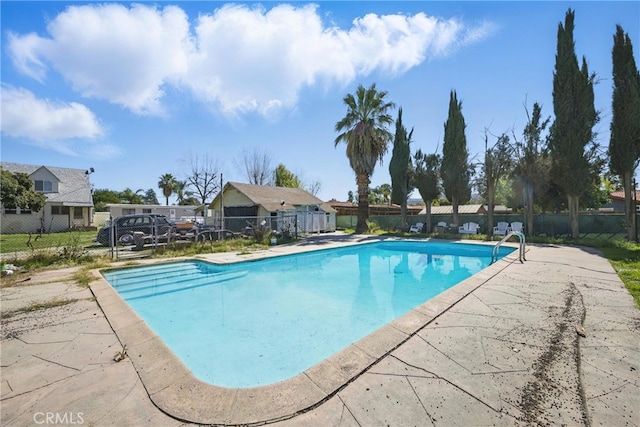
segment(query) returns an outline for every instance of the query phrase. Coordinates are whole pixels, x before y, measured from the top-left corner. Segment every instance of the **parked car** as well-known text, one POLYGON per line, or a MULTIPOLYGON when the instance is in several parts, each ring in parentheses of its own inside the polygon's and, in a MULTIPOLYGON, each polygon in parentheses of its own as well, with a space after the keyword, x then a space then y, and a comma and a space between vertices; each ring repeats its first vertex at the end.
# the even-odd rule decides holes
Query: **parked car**
POLYGON ((156 236, 160 236, 160 240, 166 240, 173 228, 172 224, 168 220, 164 215, 156 214, 131 214, 118 217, 99 231, 96 238, 97 242, 108 247, 113 240, 112 236, 116 236, 116 244, 123 244, 125 245, 134 244, 134 232, 142 232, 145 236, 154 234, 154 225, 156 236))

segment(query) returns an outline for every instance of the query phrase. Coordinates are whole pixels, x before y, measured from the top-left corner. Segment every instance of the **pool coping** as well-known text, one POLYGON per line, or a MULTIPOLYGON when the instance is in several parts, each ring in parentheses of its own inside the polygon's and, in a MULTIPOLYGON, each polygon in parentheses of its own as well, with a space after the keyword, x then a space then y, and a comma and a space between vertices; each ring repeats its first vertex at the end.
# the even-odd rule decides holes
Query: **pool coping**
MULTIPOLYGON (((151 400, 161 411, 181 421, 202 424, 229 425, 256 425, 288 419, 313 409, 322 404, 460 301, 509 265, 519 260, 517 250, 440 294, 294 377, 274 384, 251 388, 228 388, 216 386, 197 379, 191 372, 103 277, 100 272, 108 269, 94 269, 96 279, 89 284, 97 302, 121 343, 126 346, 127 353, 151 400)), ((411 240, 392 238, 360 238, 326 245, 301 244, 277 246, 265 251, 240 256, 236 253, 215 254, 192 257, 141 261, 139 265, 161 264, 187 260, 202 260, 218 264, 226 264, 359 244, 385 240, 411 240)), ((491 244, 496 242, 460 241, 464 243, 491 244)))

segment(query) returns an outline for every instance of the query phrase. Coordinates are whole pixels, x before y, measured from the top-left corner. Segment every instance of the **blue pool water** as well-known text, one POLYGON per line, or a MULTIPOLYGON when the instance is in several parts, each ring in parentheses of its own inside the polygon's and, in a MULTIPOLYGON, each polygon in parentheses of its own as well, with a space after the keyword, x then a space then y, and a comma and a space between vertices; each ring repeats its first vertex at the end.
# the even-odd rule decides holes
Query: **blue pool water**
MULTIPOLYGON (((190 261, 114 270, 103 273, 104 277, 200 380, 223 387, 250 387, 270 384, 293 377, 491 264, 491 246, 452 243, 389 241, 280 257, 228 265, 216 265, 200 261, 190 261)), ((512 248, 500 248, 500 258, 511 252, 512 248)))

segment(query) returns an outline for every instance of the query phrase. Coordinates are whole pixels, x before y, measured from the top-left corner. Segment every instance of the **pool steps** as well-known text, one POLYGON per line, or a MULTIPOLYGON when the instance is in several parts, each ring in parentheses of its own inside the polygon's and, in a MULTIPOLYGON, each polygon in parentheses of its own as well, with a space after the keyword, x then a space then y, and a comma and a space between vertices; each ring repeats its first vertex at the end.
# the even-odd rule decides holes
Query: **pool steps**
MULTIPOLYGON (((119 270, 117 279, 111 278, 115 290, 126 300, 131 300, 192 289, 199 287, 213 285, 245 276, 248 272, 241 270, 221 270, 211 269, 211 272, 204 277, 197 279, 192 278, 188 273, 202 270, 194 264, 187 264, 176 270, 176 264, 159 268, 150 269, 146 271, 160 277, 153 278, 151 284, 148 278, 141 280, 140 270, 132 271, 130 275, 125 274, 119 270)), ((108 271, 105 276, 109 279, 108 271)))

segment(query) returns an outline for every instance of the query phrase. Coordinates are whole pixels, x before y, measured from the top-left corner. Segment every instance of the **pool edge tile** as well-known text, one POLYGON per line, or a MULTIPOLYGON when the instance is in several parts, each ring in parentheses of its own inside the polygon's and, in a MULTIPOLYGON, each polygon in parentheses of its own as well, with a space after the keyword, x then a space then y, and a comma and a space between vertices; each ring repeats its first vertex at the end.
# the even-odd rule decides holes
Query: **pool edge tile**
POLYGON ((415 333, 422 328, 432 320, 433 320, 433 317, 423 312, 421 312, 413 308, 411 311, 389 323, 389 325, 393 327, 406 334, 411 335, 415 333))
POLYGON ((193 423, 209 425, 219 425, 224 423, 230 416, 237 397, 238 389, 229 389, 215 386, 201 381, 190 375, 153 394, 151 398, 158 407, 175 418, 193 423))
POLYGON ((314 383, 328 395, 332 394, 366 370, 378 360, 355 345, 350 346, 342 350, 308 369, 304 372, 314 383))
POLYGON ((374 332, 360 339, 353 344, 370 356, 377 360, 379 359, 394 349, 408 338, 410 335, 388 324, 387 324, 374 332))
POLYGON ((310 378, 302 373, 292 378, 272 385, 255 388, 237 389, 235 400, 225 424, 238 425, 251 424, 267 422, 289 418, 319 403, 327 397, 326 393, 321 390, 310 378))
POLYGON ((155 395, 165 389, 183 381, 188 378, 193 377, 192 373, 186 367, 171 351, 159 337, 156 336, 143 342, 131 345, 128 355, 145 386, 150 396, 155 395))

